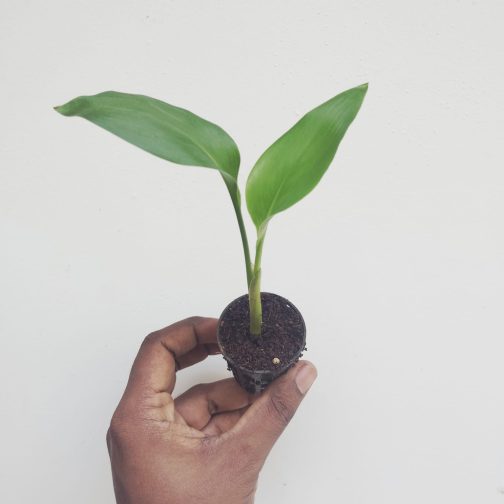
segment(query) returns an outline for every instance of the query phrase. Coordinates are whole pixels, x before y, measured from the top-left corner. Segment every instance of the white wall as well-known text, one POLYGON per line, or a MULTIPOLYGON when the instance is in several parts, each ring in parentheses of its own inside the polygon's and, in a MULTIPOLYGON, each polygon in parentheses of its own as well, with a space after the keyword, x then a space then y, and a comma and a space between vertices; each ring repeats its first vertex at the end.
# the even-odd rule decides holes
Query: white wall
MULTIPOLYGON (((319 367, 319 379, 263 470, 257 503, 426 504, 504 504, 504 347, 503 118, 504 4, 499 0, 352 1, 145 1, 50 0, 3 2, 0 20, 1 63, 0 208, 1 214, 0 503, 105 504, 113 500, 104 435, 140 341, 149 332, 192 314, 217 316, 228 302, 245 291, 239 235, 221 177, 210 170, 175 166, 150 156, 82 120, 61 118, 51 107, 74 97, 110 89, 148 94, 185 107, 223 126, 235 138, 242 152, 242 181, 261 152, 309 109, 346 88, 370 81, 367 99, 323 182, 304 202, 273 220, 264 253, 264 289, 287 296, 303 311, 308 327, 308 357, 319 367)), ((179 392, 195 383, 227 376, 223 361, 217 358, 180 374, 179 392)))

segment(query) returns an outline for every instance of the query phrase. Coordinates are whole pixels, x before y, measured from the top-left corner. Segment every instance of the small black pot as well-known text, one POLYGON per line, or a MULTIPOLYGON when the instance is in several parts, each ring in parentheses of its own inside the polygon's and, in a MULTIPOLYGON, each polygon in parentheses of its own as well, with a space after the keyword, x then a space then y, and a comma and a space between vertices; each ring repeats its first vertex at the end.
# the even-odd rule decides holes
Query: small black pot
POLYGON ((255 339, 250 336, 249 327, 250 316, 248 294, 243 295, 230 303, 224 310, 219 320, 217 339, 221 352, 236 380, 246 391, 253 394, 261 392, 275 379, 284 373, 298 361, 306 349, 306 328, 303 317, 297 308, 288 300, 275 294, 262 292, 261 296, 263 315, 261 337, 255 339))

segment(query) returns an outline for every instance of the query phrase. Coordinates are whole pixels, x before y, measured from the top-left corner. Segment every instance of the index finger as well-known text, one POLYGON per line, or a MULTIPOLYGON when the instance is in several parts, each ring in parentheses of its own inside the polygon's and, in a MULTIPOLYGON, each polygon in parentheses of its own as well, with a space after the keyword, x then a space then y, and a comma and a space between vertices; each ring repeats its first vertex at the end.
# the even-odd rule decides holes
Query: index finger
POLYGON ((176 381, 175 374, 177 370, 187 365, 191 365, 204 359, 210 354, 215 353, 218 319, 202 317, 191 317, 149 334, 145 339, 133 364, 125 393, 154 393, 165 392, 172 393, 176 381))

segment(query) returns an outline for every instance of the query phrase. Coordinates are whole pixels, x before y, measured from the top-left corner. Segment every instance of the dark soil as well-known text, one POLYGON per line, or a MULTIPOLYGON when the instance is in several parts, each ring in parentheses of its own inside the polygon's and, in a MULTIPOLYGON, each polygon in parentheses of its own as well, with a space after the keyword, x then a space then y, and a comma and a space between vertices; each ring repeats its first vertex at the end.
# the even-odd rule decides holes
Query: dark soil
POLYGON ((297 361, 301 355, 301 351, 305 350, 305 335, 306 331, 304 321, 300 313, 294 305, 284 298, 271 293, 261 293, 263 319, 261 336, 257 338, 252 337, 249 330, 249 306, 248 295, 241 296, 231 303, 224 311, 221 317, 219 327, 219 342, 225 358, 231 363, 240 368, 253 371, 270 371, 274 372, 289 367, 297 361), (278 364, 273 363, 274 358, 281 360, 278 364))

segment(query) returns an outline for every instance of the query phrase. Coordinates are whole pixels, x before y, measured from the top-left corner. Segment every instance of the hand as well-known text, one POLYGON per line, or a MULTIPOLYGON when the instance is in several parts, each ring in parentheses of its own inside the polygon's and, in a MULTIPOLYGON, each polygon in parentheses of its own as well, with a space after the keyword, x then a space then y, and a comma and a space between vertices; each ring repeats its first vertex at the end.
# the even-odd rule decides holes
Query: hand
POLYGON ((217 319, 194 317, 174 324, 151 334, 145 339, 135 360, 125 392, 112 418, 107 437, 117 504, 249 504, 253 502, 259 473, 270 450, 294 414, 304 396, 316 377, 316 371, 312 364, 302 361, 273 383, 260 396, 250 396, 232 379, 197 385, 174 400, 171 395, 174 388, 176 371, 205 359, 208 355, 218 353, 216 341, 217 319))

